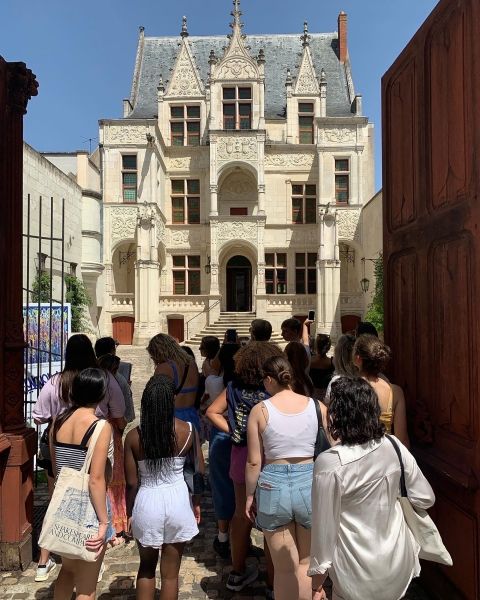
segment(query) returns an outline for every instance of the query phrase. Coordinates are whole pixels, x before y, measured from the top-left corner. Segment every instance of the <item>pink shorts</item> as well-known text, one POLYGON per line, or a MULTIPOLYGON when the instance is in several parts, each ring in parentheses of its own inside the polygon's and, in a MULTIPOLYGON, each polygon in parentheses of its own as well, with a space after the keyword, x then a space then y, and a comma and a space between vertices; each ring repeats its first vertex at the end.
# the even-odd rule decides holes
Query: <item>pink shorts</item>
POLYGON ((237 484, 245 484, 245 471, 247 460, 248 451, 247 446, 232 446, 231 453, 231 458, 229 475, 233 482, 237 484))

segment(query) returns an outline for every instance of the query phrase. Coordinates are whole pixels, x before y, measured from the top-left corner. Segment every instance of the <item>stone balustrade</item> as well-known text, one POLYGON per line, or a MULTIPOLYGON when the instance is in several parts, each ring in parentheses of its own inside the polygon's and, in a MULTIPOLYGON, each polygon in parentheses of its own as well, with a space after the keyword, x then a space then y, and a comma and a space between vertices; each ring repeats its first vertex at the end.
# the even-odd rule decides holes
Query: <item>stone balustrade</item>
POLYGON ((134 307, 135 297, 134 293, 114 293, 111 295, 112 305, 114 307, 134 307))

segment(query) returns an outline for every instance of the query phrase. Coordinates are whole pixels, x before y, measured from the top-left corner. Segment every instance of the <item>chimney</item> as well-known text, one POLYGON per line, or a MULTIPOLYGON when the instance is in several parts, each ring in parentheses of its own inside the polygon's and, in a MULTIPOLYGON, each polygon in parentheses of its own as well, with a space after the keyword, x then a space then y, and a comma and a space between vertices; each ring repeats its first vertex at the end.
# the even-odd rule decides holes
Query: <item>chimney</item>
POLYGON ((338 51, 339 59, 341 63, 345 63, 348 57, 347 34, 347 14, 343 11, 341 11, 338 17, 338 51))

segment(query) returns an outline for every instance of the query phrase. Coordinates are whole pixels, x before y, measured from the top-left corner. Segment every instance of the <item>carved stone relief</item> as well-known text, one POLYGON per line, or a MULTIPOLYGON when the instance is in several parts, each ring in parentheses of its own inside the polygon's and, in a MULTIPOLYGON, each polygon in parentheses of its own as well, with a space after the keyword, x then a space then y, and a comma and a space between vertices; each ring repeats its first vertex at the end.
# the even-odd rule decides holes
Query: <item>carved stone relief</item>
POLYGON ((208 155, 202 155, 200 156, 194 156, 196 157, 189 156, 170 158, 169 164, 170 170, 174 169, 189 170, 194 167, 197 168, 206 168, 208 165, 208 155))
POLYGON ((167 96, 181 97, 200 96, 204 94, 198 77, 195 68, 193 61, 189 54, 186 44, 183 45, 179 55, 167 93, 167 96))
POLYGON ((324 129, 324 137, 326 141, 336 144, 356 143, 356 131, 351 128, 332 128, 330 129, 324 129))
POLYGON ((345 209, 337 211, 337 219, 338 237, 342 239, 360 241, 360 233, 358 225, 360 217, 360 209, 345 209))
POLYGON ((248 137, 232 137, 224 137, 220 139, 217 145, 217 158, 219 162, 223 161, 223 162, 237 159, 249 161, 255 161, 258 157, 258 150, 256 138, 252 136, 248 137))
POLYGON ((254 79, 258 77, 258 73, 253 65, 248 61, 242 57, 228 59, 222 64, 219 70, 215 75, 215 79, 254 79))
POLYGON ((148 126, 142 125, 106 125, 104 132, 104 144, 146 144, 146 135, 149 131, 148 126))
POLYGON ((242 240, 247 240, 256 243, 257 241, 257 224, 252 222, 230 222, 219 222, 217 232, 217 240, 223 242, 237 239, 242 240))
POLYGON ((290 154, 265 154, 265 167, 303 167, 312 168, 315 156, 312 152, 312 154, 288 153, 290 154))
POLYGON ((123 239, 133 238, 135 236, 135 232, 137 221, 137 207, 133 206, 129 207, 114 207, 110 210, 111 234, 111 239, 112 245, 123 239))
POLYGON ((319 95, 319 87, 312 61, 308 49, 306 49, 303 54, 302 61, 296 83, 295 88, 295 93, 305 95, 319 95))

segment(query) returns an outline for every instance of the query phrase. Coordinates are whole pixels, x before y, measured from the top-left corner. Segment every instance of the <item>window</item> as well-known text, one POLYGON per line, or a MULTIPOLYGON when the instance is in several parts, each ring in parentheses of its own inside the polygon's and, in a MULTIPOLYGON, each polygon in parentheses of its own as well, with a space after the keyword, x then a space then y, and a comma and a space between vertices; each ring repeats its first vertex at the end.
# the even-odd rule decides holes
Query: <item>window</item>
POLYGON ((295 224, 312 224, 316 223, 316 184, 292 184, 292 222, 295 224))
POLYGON ((230 215, 233 216, 247 216, 248 214, 248 208, 246 207, 231 207, 230 210, 230 215))
POLYGON ((175 179, 171 181, 172 189, 172 224, 196 224, 200 223, 200 180, 191 180, 175 179))
POLYGON ((232 87, 223 87, 223 128, 227 130, 252 129, 252 91, 250 87, 243 87, 236 86, 232 87))
POLYGON ((349 158, 345 159, 335 159, 335 198, 337 203, 348 203, 349 199, 349 158))
POLYGON ((314 144, 314 103, 299 103, 298 107, 299 117, 299 143, 304 144, 314 144))
POLYGON ((74 277, 76 277, 77 263, 69 263, 69 274, 74 277))
POLYGON ((137 155, 122 155, 122 190, 123 202, 137 202, 137 155))
POLYGON ((171 144, 175 146, 198 146, 200 143, 200 105, 195 105, 191 106, 185 105, 176 105, 170 107, 171 144))
POLYGON ((192 256, 173 256, 173 293, 176 295, 200 295, 200 256, 192 256))
POLYGON ((265 272, 266 292, 268 294, 287 294, 287 257, 286 253, 266 253, 265 258, 266 268, 265 272))
POLYGON ((296 294, 315 294, 317 286, 316 283, 316 263, 317 257, 316 253, 295 253, 295 282, 296 294))

